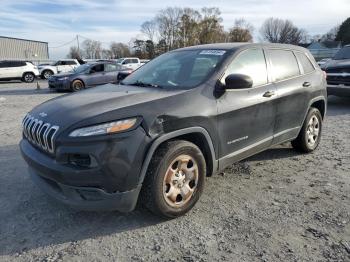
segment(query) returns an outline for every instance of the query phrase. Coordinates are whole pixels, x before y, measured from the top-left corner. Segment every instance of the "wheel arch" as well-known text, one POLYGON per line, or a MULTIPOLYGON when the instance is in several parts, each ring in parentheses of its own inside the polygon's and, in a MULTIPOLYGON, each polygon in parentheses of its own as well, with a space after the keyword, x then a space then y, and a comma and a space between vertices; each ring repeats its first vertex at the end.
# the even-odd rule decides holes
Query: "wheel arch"
POLYGON ((41 76, 43 76, 46 71, 49 71, 53 74, 55 74, 53 70, 48 68, 47 69, 43 69, 41 73, 41 76))
POLYGON ((318 109, 320 111, 322 118, 323 119, 324 119, 326 112, 326 102, 324 98, 321 98, 317 99, 313 100, 315 101, 311 101, 311 103, 309 107, 309 108, 313 107, 318 109))
POLYGON ((72 80, 71 79, 70 86, 71 88, 72 86, 72 84, 75 83, 73 82, 78 80, 81 81, 83 84, 85 89, 86 85, 86 83, 80 78, 76 78, 72 80))
POLYGON ((22 79, 23 79, 25 74, 29 73, 33 75, 35 78, 35 76, 34 72, 30 71, 26 71, 22 73, 22 79))
POLYGON ((205 158, 207 166, 207 172, 206 176, 211 176, 216 171, 218 166, 217 161, 215 157, 215 151, 212 140, 208 132, 204 128, 200 127, 192 127, 179 130, 169 133, 163 135, 155 140, 148 151, 145 159, 142 165, 139 183, 142 184, 146 174, 148 167, 153 156, 157 149, 164 143, 175 139, 184 140, 191 142, 198 146, 202 152, 205 158))

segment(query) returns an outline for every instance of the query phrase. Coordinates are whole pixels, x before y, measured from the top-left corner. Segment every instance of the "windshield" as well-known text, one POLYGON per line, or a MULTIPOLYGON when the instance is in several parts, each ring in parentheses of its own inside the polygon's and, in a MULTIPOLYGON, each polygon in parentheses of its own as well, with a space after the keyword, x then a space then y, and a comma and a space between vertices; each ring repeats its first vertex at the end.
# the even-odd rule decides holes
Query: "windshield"
POLYGON ((85 71, 89 68, 90 68, 90 64, 85 64, 78 66, 75 70, 74 68, 74 72, 79 73, 81 73, 85 71))
POLYGON ((120 63, 125 59, 120 59, 122 58, 118 59, 117 58, 116 63, 120 64, 118 63, 120 63))
POLYGON ((334 57, 334 60, 337 60, 350 59, 350 45, 349 47, 345 47, 339 50, 334 57))
POLYGON ((166 88, 184 88, 186 89, 195 87, 207 79, 214 71, 218 66, 218 65, 224 58, 226 51, 222 50, 184 50, 182 51, 178 51, 166 53, 147 63, 122 81, 122 84, 145 86, 150 86, 166 88))

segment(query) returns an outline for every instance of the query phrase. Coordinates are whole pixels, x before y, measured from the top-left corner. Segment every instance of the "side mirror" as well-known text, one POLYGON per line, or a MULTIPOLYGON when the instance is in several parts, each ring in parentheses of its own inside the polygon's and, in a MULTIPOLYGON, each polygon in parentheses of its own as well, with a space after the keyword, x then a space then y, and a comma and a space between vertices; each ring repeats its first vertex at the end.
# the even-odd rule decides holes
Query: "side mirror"
POLYGON ((233 89, 242 89, 251 88, 253 84, 253 81, 251 77, 243 74, 229 74, 225 79, 225 86, 224 88, 228 90, 233 89))

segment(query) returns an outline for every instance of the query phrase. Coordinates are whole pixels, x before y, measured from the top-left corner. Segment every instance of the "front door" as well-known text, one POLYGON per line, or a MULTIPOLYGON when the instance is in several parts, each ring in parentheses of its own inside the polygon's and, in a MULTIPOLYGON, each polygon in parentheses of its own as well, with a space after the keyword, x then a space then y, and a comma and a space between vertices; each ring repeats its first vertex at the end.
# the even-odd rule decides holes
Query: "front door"
POLYGON ((106 83, 106 80, 104 68, 104 64, 98 64, 93 66, 92 66, 90 70, 89 77, 87 77, 86 81, 86 85, 89 86, 94 86, 106 83))
POLYGON ((218 112, 218 131, 220 139, 219 152, 219 164, 221 169, 232 163, 264 149, 270 146, 272 142, 274 129, 276 109, 275 96, 275 87, 268 79, 266 60, 263 50, 259 49, 249 49, 241 52, 234 58, 220 82, 224 84, 225 77, 230 74, 244 74, 250 76, 253 81, 253 87, 246 89, 240 89, 228 90, 217 100, 218 112))

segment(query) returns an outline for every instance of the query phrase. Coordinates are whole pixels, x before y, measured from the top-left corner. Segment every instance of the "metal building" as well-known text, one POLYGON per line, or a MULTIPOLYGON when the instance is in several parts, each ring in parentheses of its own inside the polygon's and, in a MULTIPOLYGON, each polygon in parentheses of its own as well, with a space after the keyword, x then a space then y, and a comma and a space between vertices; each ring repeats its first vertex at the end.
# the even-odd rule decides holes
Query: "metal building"
POLYGON ((49 59, 48 46, 47 42, 36 41, 23 39, 0 36, 0 60, 10 59, 21 60, 44 60, 49 59))

